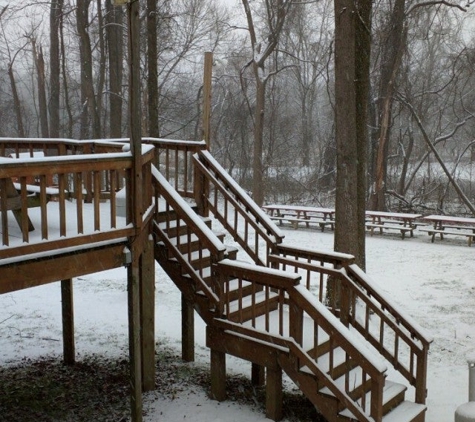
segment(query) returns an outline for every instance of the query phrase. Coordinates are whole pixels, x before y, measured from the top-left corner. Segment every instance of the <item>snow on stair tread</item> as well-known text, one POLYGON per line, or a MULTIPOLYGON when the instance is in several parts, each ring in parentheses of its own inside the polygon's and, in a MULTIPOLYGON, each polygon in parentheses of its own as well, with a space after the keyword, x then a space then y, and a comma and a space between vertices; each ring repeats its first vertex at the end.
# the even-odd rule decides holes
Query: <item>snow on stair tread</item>
MULTIPOLYGON (((238 312, 240 308, 244 309, 252 306, 253 300, 253 295, 249 295, 242 298, 240 306, 239 300, 236 300, 230 303, 228 312, 231 313, 238 312)), ((266 291, 258 291, 254 296, 255 305, 264 302, 266 299, 266 291)), ((278 294, 273 292, 269 292, 267 298, 272 299, 278 296, 278 294)))
MULTIPOLYGON (((358 388, 362 385, 363 381, 362 371, 360 367, 357 367, 335 380, 334 381, 340 390, 344 390, 346 384, 346 380, 348 377, 348 384, 353 391, 358 388)), ((332 392, 330 391, 328 387, 325 387, 320 390, 320 393, 331 396, 334 396, 332 392)))
MULTIPOLYGON (((303 342, 302 347, 306 350, 311 350, 314 346, 314 320, 304 315, 303 322, 303 342)), ((279 310, 274 310, 269 313, 269 332, 273 335, 280 335, 279 330, 279 310)), ((283 329, 282 336, 287 337, 289 336, 289 313, 287 309, 282 311, 283 317, 283 329)), ((266 324, 266 315, 262 315, 255 318, 255 323, 253 328, 260 330, 265 330, 266 324)), ((328 334, 319 328, 318 333, 319 344, 326 342, 329 338, 328 334)), ((252 327, 252 320, 243 323, 246 326, 252 327)))
MULTIPOLYGON (((407 390, 407 388, 405 385, 386 380, 385 384, 383 388, 383 405, 389 402, 399 394, 407 390)), ((371 392, 368 392, 365 396, 365 402, 366 400, 365 408, 370 410, 371 404, 371 392)), ((354 417, 350 410, 346 409, 339 413, 345 417, 350 418, 354 417)), ((399 422, 403 422, 406 420, 404 419, 401 420, 395 419, 390 421, 399 422)), ((410 401, 406 403, 411 403, 410 401)), ((409 421, 412 419, 408 419, 409 421)))
POLYGON ((413 420, 417 416, 426 410, 426 406, 424 405, 411 402, 405 401, 383 417, 382 422, 409 422, 413 420))
MULTIPOLYGON (((159 227, 164 230, 168 228, 172 228, 173 229, 177 227, 178 220, 171 220, 167 222, 166 221, 158 223, 159 227)), ((203 222, 207 223, 213 220, 210 219, 212 218, 207 217, 198 216, 203 222)), ((186 226, 186 224, 183 220, 179 220, 180 222, 180 226, 186 226)))

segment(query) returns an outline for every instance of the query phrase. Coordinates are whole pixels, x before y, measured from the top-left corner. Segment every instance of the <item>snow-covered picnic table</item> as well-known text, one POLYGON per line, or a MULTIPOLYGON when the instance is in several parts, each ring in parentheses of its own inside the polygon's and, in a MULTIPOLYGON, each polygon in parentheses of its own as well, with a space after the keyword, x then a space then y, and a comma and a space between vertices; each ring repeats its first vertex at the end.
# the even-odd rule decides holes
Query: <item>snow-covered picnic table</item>
POLYGON ((373 235, 375 229, 379 229, 381 235, 385 229, 399 230, 403 239, 405 238, 405 234, 408 233, 413 237, 413 230, 418 226, 417 220, 421 218, 422 214, 401 213, 378 211, 365 211, 366 219, 366 226, 370 231, 371 235, 373 235))
POLYGON ((431 241, 434 242, 436 234, 439 234, 442 241, 444 235, 450 235, 463 236, 467 237, 469 246, 471 246, 475 235, 475 218, 467 217, 448 216, 440 215, 430 215, 423 218, 428 222, 432 223, 432 227, 421 228, 420 230, 428 233, 432 237, 431 241))
POLYGON ((299 223, 304 223, 308 228, 310 223, 314 223, 318 225, 323 232, 326 226, 330 226, 333 231, 335 222, 334 219, 335 211, 333 208, 313 207, 309 206, 287 205, 271 204, 273 205, 266 205, 262 207, 269 215, 272 220, 279 221, 280 225, 284 221, 291 223, 294 228, 297 229, 299 223))

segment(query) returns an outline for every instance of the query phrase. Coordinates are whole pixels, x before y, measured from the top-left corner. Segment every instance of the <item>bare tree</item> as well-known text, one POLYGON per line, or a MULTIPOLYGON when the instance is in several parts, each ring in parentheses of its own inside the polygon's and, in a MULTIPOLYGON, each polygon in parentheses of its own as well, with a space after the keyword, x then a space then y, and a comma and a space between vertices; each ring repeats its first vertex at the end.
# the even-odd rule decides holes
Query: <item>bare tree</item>
POLYGON ((264 196, 263 175, 264 171, 263 158, 263 143, 265 110, 266 88, 268 81, 279 69, 268 70, 266 66, 270 57, 276 49, 290 8, 293 2, 292 0, 278 0, 276 1, 266 0, 262 3, 265 11, 265 20, 266 28, 260 39, 249 0, 242 0, 247 21, 252 52, 252 58, 246 65, 243 70, 251 66, 256 86, 255 88, 254 121, 253 173, 252 193, 254 201, 261 206, 264 200, 264 196))
POLYGON ((335 108, 337 153, 336 212, 336 221, 334 247, 336 251, 349 253, 355 256, 357 264, 365 268, 365 213, 367 138, 367 112, 369 85, 369 77, 372 0, 335 0, 335 108))
POLYGON ((110 108, 109 131, 110 137, 119 139, 122 135, 122 105, 123 101, 122 92, 123 68, 123 7, 113 7, 110 0, 106 0, 106 36, 108 49, 109 69, 109 104, 110 108))
POLYGON ((51 0, 50 17, 50 88, 49 111, 50 122, 49 125, 49 136, 56 138, 60 136, 60 74, 61 70, 60 65, 60 25, 63 6, 63 0, 51 0))

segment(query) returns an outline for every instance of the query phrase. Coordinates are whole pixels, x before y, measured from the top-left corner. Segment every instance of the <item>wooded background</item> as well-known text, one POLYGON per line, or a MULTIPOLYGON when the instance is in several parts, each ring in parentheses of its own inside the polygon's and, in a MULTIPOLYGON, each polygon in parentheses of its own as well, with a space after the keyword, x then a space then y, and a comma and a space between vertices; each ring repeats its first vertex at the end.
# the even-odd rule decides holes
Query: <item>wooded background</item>
MULTIPOLYGON (((141 0, 141 54, 143 121, 143 136, 201 140, 202 136, 201 114, 204 51, 212 51, 214 56, 212 99, 211 148, 214 155, 242 186, 251 191, 256 202, 283 202, 334 205, 336 177, 334 48, 334 4, 332 0, 299 1, 291 0, 141 0)), ((475 194, 472 175, 475 152, 475 69, 474 16, 467 1, 380 0, 372 3, 370 87, 367 129, 368 133, 367 208, 468 213, 475 194)), ((0 137, 23 137, 115 138, 128 136, 127 119, 127 37, 125 8, 111 6, 111 0, 54 0, 47 2, 20 0, 0 6, 0 137)))

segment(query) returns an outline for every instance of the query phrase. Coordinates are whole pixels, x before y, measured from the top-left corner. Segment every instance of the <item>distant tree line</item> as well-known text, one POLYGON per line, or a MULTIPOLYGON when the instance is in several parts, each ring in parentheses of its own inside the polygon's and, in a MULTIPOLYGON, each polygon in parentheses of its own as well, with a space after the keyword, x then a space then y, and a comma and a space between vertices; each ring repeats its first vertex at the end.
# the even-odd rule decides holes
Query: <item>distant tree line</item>
MULTIPOLYGON (((200 140, 204 51, 212 51, 214 55, 211 136, 212 153, 254 197, 258 203, 277 201, 331 205, 335 203, 337 148, 335 125, 335 3, 331 0, 300 1, 290 0, 237 0, 227 7, 214 0, 141 0, 143 134, 149 136, 200 140)), ((469 212, 475 189, 471 185, 471 165, 475 154, 475 48, 470 1, 377 0, 372 2, 370 37, 371 54, 365 149, 367 160, 364 200, 369 208, 414 210, 426 207, 444 211, 455 198, 469 212)), ((46 2, 18 0, 0 9, 0 137, 31 137, 115 138, 127 136, 127 37, 125 9, 112 6, 111 0, 53 0, 46 2)))

